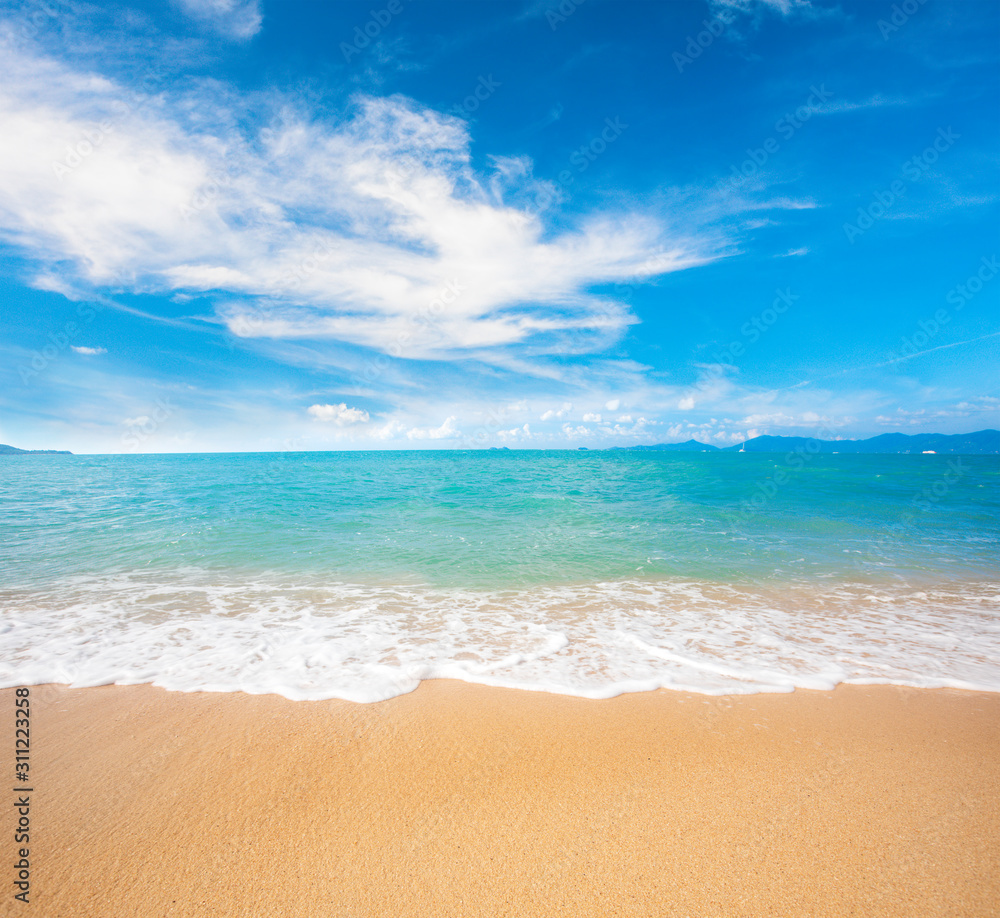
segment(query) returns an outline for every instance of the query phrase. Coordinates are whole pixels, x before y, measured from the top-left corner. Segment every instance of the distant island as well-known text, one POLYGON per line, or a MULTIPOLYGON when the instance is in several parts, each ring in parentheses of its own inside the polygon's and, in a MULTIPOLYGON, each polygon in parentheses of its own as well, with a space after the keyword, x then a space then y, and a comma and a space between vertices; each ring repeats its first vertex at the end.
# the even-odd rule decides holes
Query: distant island
POLYGON ((720 451, 719 447, 701 442, 693 439, 686 440, 688 441, 677 443, 667 443, 651 445, 640 445, 628 447, 613 447, 609 449, 616 450, 643 451, 720 451))
POLYGON ((0 444, 0 456, 5 455, 72 455, 71 451, 63 450, 26 450, 17 448, 4 444, 0 444))
POLYGON ((972 433, 949 435, 931 433, 910 435, 899 433, 884 434, 863 440, 826 440, 807 437, 761 436, 746 440, 744 443, 722 448, 691 439, 686 442, 611 448, 632 451, 712 451, 772 453, 782 453, 800 450, 812 453, 899 454, 941 453, 948 454, 1000 454, 1000 431, 988 429, 972 433))
MULTIPOLYGON (((692 439, 683 442, 611 447, 607 451, 735 452, 782 453, 799 451, 828 454, 920 454, 929 453, 979 455, 1000 454, 1000 430, 987 429, 967 434, 944 435, 935 433, 908 435, 900 433, 891 433, 860 440, 829 440, 807 437, 793 437, 764 435, 749 439, 742 443, 722 448, 692 439)), ((23 455, 74 455, 70 450, 27 450, 0 443, 0 456, 23 455)), ((508 447, 490 447, 495 451, 508 450, 508 447)), ((588 447, 577 447, 584 451, 588 447)))

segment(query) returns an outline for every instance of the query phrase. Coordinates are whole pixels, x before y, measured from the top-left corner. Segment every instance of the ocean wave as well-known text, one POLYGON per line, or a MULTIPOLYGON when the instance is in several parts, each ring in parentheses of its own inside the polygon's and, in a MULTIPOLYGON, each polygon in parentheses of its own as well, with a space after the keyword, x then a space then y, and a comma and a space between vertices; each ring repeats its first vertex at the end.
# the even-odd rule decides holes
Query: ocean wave
POLYGON ((360 702, 379 701, 414 689, 422 679, 442 678, 597 698, 660 688, 716 694, 831 688, 840 682, 881 683, 1000 691, 1000 585, 983 581, 924 584, 809 581, 756 584, 718 583, 680 579, 627 580, 518 590, 482 591, 385 584, 362 584, 190 569, 169 574, 140 573, 71 578, 54 587, 0 590, 0 686, 55 682, 76 685, 152 683, 171 690, 276 693, 292 699, 340 698, 360 702))

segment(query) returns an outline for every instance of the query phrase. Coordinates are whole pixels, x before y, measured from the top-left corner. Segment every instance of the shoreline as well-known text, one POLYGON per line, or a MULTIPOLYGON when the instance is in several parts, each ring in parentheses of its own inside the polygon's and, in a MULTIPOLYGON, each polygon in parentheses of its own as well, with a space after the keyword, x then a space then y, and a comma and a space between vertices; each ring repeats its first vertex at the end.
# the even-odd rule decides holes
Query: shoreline
MULTIPOLYGON (((399 916, 670 915, 705 918, 751 915, 985 916, 1000 908, 1000 693, 846 684, 831 691, 712 696, 661 690, 599 700, 430 679, 413 692, 381 702, 290 701, 280 696, 171 692, 146 685, 85 688, 31 686, 32 911, 68 918, 150 915, 399 916)), ((0 915, 25 908, 7 893, 0 915)), ((3 689, 3 704, 14 711, 14 689, 3 689)))
POLYGON ((630 691, 759 692, 832 689, 837 684, 876 684, 888 680, 917 687, 1000 692, 1000 634, 994 626, 1000 611, 998 581, 974 578, 925 583, 792 579, 764 584, 636 575, 623 580, 505 590, 333 582, 321 584, 311 576, 239 575, 236 568, 214 571, 186 568, 179 571, 129 571, 112 581, 104 574, 0 591, 12 625, 0 634, 0 684, 53 679, 90 686, 142 680, 176 691, 218 690, 281 694, 295 701, 338 697, 369 704, 412 689, 422 677, 452 679, 499 687, 603 698, 630 691))

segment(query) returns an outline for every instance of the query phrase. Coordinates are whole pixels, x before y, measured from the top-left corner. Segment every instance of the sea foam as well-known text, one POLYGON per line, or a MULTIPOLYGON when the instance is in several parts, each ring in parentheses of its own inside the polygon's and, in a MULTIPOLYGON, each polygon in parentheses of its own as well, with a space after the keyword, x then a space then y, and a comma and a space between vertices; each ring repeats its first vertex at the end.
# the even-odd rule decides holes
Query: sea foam
POLYGON ((378 701, 413 690, 423 679, 440 678, 598 698, 660 688, 715 694, 791 691, 796 688, 829 689, 840 683, 878 683, 1000 691, 1000 589, 990 582, 954 582, 918 588, 897 583, 821 582, 722 584, 679 579, 633 580, 491 592, 427 587, 354 584, 262 574, 250 580, 234 573, 188 569, 166 575, 128 574, 67 580, 57 588, 0 591, 0 686, 58 682, 78 686, 151 683, 171 690, 276 693, 292 699, 340 698, 360 702, 378 701))

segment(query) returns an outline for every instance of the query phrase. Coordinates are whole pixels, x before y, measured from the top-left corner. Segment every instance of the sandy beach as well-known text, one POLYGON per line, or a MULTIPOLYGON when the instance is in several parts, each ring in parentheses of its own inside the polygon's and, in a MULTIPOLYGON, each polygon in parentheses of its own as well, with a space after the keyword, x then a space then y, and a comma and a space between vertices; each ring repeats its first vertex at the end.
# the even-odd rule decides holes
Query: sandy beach
MULTIPOLYGON (((383 703, 292 702, 277 696, 168 692, 147 686, 90 688, 32 687, 31 905, 5 894, 0 913, 66 918, 137 916, 615 916, 988 916, 1000 911, 1000 694, 845 685, 834 691, 713 698, 661 691, 596 701, 438 680, 383 703)), ((13 710, 13 690, 3 690, 4 704, 13 710)))

